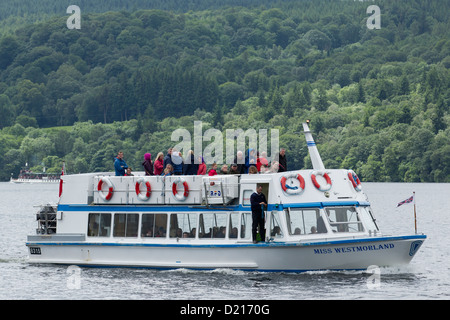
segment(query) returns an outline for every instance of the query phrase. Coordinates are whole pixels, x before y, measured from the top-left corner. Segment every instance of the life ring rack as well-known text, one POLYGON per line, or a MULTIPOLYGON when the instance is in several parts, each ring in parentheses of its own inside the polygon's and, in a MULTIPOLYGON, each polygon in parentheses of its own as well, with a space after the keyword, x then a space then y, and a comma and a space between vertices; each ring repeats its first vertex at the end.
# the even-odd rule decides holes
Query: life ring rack
POLYGON ((284 192, 288 195, 294 195, 299 194, 303 192, 305 188, 305 181, 303 177, 299 174, 292 174, 290 175, 282 176, 280 180, 281 187, 284 192), (296 179, 300 182, 300 186, 295 188, 289 187, 286 183, 288 179, 296 179))
POLYGON ((348 177, 352 185, 356 191, 360 192, 362 189, 361 181, 360 180, 356 173, 352 170, 349 170, 348 173, 348 177))
POLYGON ((108 201, 112 198, 114 191, 114 187, 112 183, 109 178, 105 177, 101 177, 99 181, 97 186, 97 190, 99 194, 99 195, 104 201, 108 201), (108 188, 108 192, 106 194, 102 191, 103 185, 104 182, 106 184, 108 188))
POLYGON ((141 178, 137 179, 135 186, 135 191, 137 196, 140 200, 145 201, 149 199, 152 191, 150 182, 145 179, 142 176, 141 178), (141 193, 141 184, 144 183, 145 183, 146 188, 145 193, 141 193))
POLYGON ((189 194, 189 188, 188 184, 183 178, 179 177, 175 179, 172 184, 172 192, 174 197, 179 201, 185 201, 189 194), (177 186, 178 183, 182 183, 184 188, 184 192, 181 194, 178 193, 177 186))
POLYGON ((311 179, 315 187, 320 191, 325 192, 330 190, 332 186, 332 182, 331 179, 328 174, 324 171, 313 171, 311 174, 311 179), (326 184, 324 185, 319 184, 316 178, 317 175, 321 176, 326 180, 326 184))

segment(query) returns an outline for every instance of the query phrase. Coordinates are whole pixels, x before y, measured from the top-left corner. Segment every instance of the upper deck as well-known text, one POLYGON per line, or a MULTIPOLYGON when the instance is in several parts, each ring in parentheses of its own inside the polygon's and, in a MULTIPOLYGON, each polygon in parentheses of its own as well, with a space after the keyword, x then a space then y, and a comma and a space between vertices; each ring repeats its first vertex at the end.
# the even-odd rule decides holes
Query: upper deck
POLYGON ((351 180, 350 171, 341 169, 325 170, 329 178, 328 182, 325 176, 314 170, 302 170, 271 174, 241 175, 191 176, 145 176, 141 175, 117 177, 110 173, 94 173, 62 176, 63 188, 59 203, 61 205, 146 205, 150 206, 173 205, 205 206, 214 205, 248 205, 250 196, 255 190, 257 184, 261 184, 269 205, 279 207, 290 207, 335 205, 356 204, 368 204, 367 197, 360 186, 355 187, 351 180), (318 185, 314 184, 314 178, 318 185))

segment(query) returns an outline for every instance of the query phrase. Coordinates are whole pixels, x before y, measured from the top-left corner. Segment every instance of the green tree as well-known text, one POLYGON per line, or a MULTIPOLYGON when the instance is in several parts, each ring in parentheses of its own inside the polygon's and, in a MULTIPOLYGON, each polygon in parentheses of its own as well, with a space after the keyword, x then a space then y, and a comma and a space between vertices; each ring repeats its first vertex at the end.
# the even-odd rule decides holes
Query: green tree
POLYGON ((0 69, 6 69, 14 60, 19 53, 20 47, 19 43, 15 37, 11 36, 4 36, 0 41, 0 69))
POLYGON ((14 113, 12 105, 10 100, 8 96, 4 94, 0 94, 0 115, 1 113, 0 122, 0 129, 4 127, 12 125, 14 120, 14 113))

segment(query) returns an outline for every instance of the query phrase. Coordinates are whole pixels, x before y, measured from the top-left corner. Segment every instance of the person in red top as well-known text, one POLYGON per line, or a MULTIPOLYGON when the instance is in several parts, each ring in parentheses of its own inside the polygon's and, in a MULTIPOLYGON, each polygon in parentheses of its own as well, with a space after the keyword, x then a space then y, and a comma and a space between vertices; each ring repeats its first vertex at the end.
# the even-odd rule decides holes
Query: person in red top
POLYGON ((209 172, 208 175, 211 176, 217 175, 217 165, 218 164, 214 163, 213 162, 212 167, 209 172))
POLYGON ((203 157, 199 156, 198 158, 198 162, 200 162, 198 170, 197 175, 205 175, 206 173, 206 165, 204 161, 203 157))
POLYGON ((153 165, 154 165, 154 175, 157 176, 161 175, 161 174, 163 171, 163 162, 164 154, 161 152, 159 152, 155 161, 153 165))
POLYGON ((267 157, 267 153, 268 152, 265 151, 261 152, 261 156, 259 158, 258 156, 258 161, 260 164, 260 168, 259 166, 258 171, 260 171, 261 167, 261 165, 263 165, 267 167, 269 166, 269 163, 267 157))

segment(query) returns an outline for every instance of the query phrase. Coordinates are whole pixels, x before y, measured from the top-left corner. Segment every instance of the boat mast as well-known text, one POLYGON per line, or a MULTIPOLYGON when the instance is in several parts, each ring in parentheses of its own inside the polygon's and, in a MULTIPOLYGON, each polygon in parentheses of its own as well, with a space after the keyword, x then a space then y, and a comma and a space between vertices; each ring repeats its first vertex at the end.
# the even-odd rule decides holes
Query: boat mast
POLYGON ((325 168, 319 153, 315 142, 312 136, 312 134, 308 126, 309 120, 307 120, 306 123, 302 123, 306 140, 312 164, 314 170, 325 170, 325 168))

